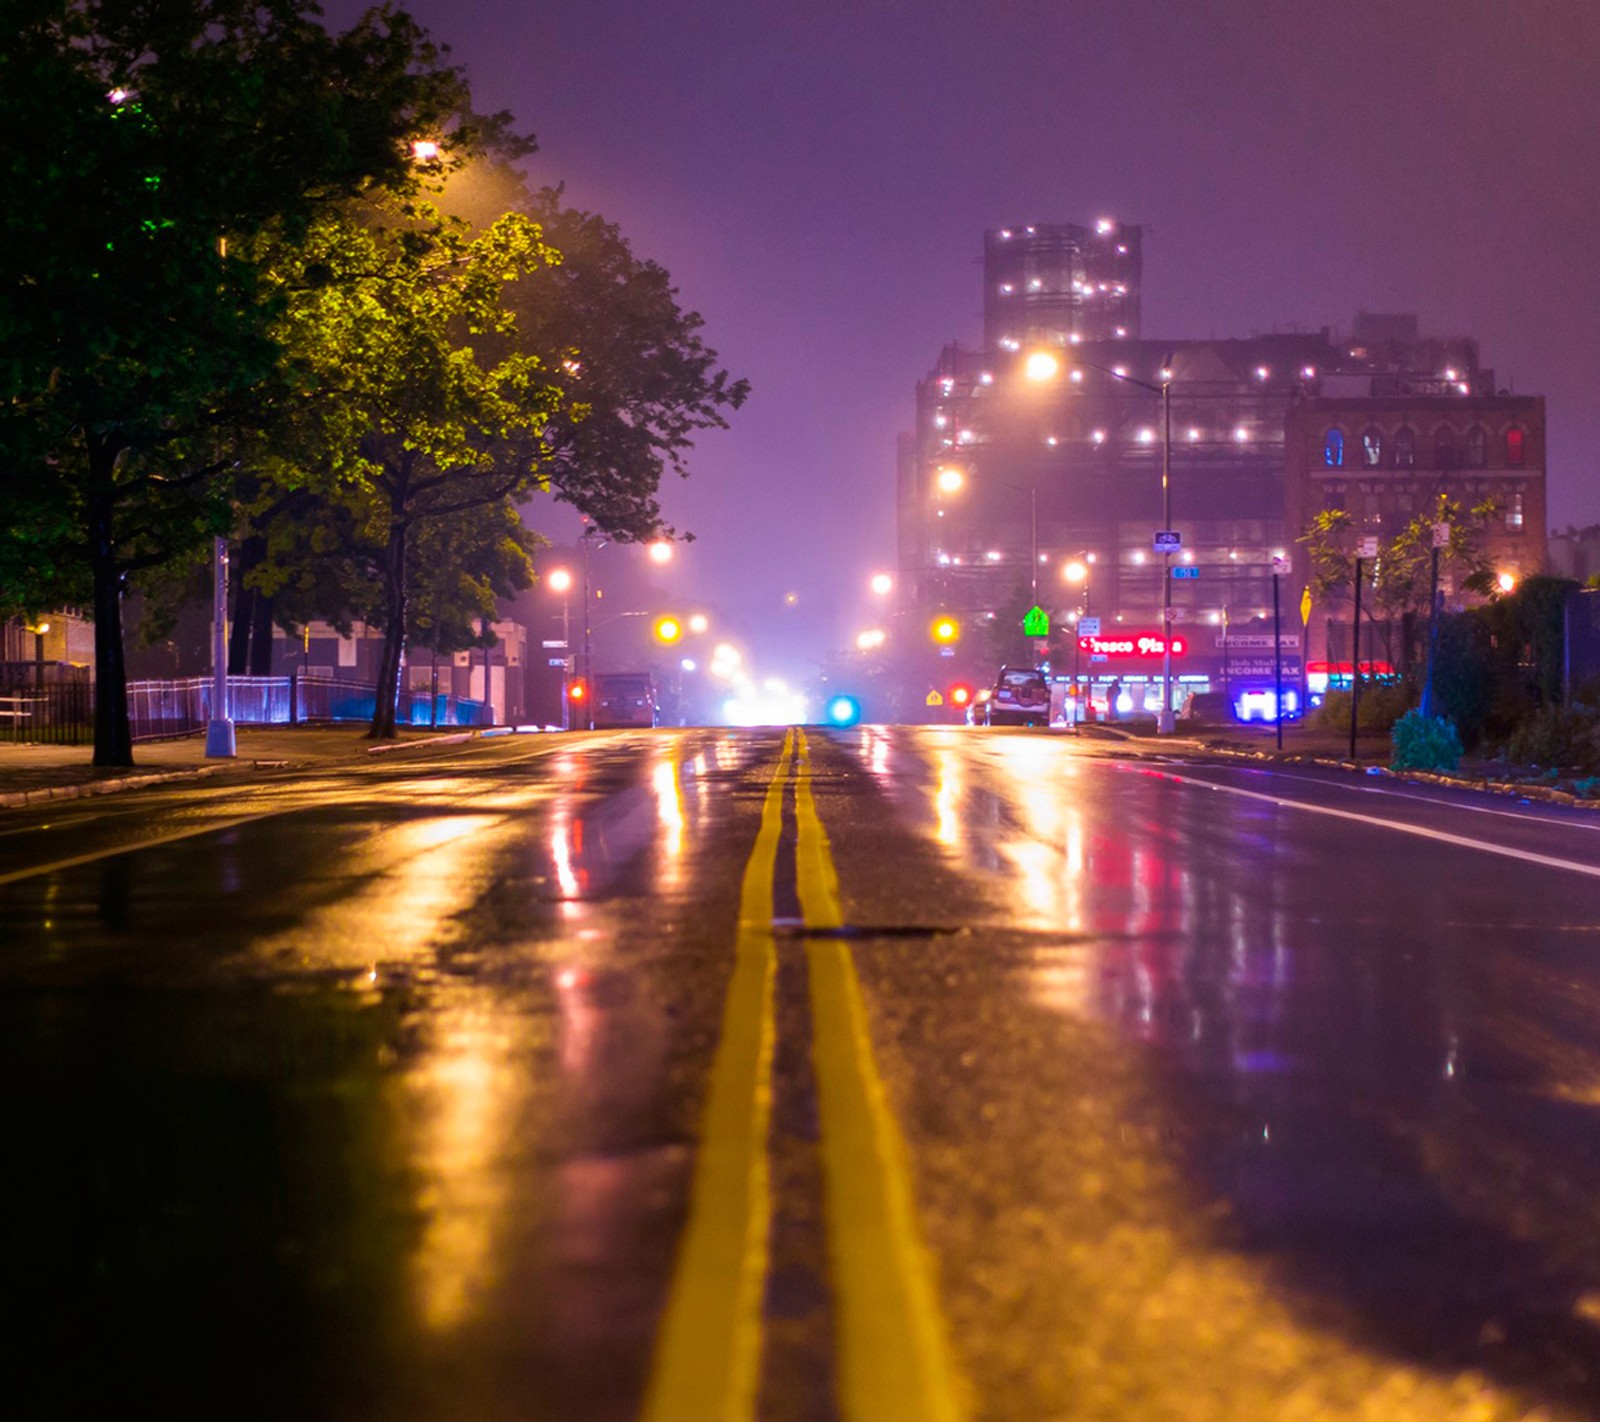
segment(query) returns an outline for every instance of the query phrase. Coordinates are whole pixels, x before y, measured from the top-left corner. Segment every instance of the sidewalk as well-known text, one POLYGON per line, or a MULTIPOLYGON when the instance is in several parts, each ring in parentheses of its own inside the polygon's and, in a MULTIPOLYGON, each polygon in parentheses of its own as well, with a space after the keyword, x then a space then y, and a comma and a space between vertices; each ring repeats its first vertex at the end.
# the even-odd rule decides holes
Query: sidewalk
POLYGON ((423 746, 467 743, 477 735, 476 731, 439 732, 404 728, 395 742, 375 742, 366 739, 364 725, 343 726, 238 728, 235 759, 206 759, 204 735, 135 745, 133 768, 95 768, 90 745, 73 746, 0 743, 0 808, 101 793, 176 780, 247 774, 255 771, 342 761, 362 761, 371 756, 399 752, 423 746))

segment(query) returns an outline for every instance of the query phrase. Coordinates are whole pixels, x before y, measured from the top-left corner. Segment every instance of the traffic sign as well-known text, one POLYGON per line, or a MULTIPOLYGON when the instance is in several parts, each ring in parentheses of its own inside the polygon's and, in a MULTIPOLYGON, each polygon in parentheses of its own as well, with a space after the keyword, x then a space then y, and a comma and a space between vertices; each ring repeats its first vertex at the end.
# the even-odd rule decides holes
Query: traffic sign
POLYGON ((1178 531, 1170 530, 1163 530, 1154 532, 1153 539, 1153 550, 1158 553, 1173 553, 1181 551, 1181 536, 1178 531))
POLYGON ((1291 561, 1287 555, 1275 554, 1272 559, 1272 572, 1274 576, 1287 575, 1291 570, 1291 561))
POLYGON ((1312 595, 1308 585, 1303 591, 1300 603, 1300 609, 1303 626, 1308 624, 1312 606, 1312 595))
POLYGON ((1081 635, 1096 636, 1100 635, 1102 628, 1101 618, 1095 616, 1085 616, 1078 619, 1077 630, 1081 635))
POLYGON ((1431 548, 1436 549, 1447 549, 1450 541, 1451 526, 1448 522, 1436 522, 1431 527, 1431 548))
POLYGON ((1198 566, 1190 565, 1176 565, 1171 568, 1171 577, 1176 580, 1198 579, 1200 575, 1200 570, 1198 566))
POLYGON ((1040 607, 1036 605, 1025 615, 1023 622, 1024 636, 1035 638, 1048 637, 1050 630, 1048 614, 1040 607))
POLYGON ((944 704, 944 699, 940 692, 936 690, 931 690, 927 695, 925 699, 925 704, 930 707, 940 706, 944 704))
POLYGON ((1358 539, 1356 557, 1363 560, 1376 558, 1378 550, 1378 540, 1376 536, 1369 536, 1358 539))

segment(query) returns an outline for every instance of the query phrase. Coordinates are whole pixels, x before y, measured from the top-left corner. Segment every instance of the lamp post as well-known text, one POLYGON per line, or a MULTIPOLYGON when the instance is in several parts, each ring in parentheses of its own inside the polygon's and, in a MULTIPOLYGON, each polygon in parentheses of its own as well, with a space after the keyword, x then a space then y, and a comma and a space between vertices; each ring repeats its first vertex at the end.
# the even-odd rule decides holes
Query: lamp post
POLYGON ((1074 658, 1073 691, 1076 713, 1074 721, 1074 730, 1083 718, 1083 712, 1087 698, 1083 696, 1080 684, 1081 620, 1090 614, 1091 583, 1090 578, 1090 555, 1085 555, 1064 565, 1063 576, 1069 584, 1082 584, 1083 606, 1074 627, 1074 658))
POLYGON ((560 594, 562 598, 562 672, 560 702, 561 708, 561 726, 564 731, 571 729, 571 714, 569 698, 569 686, 572 670, 572 655, 570 645, 570 592, 572 584, 572 575, 567 568, 558 568, 551 571, 546 580, 551 590, 560 594))
POLYGON ((228 713, 227 668, 227 577, 228 547, 226 538, 218 536, 214 541, 213 594, 213 671, 210 718, 208 722, 205 758, 233 758, 236 754, 235 726, 228 713))
POLYGON ((35 673, 36 691, 42 696, 44 689, 44 636, 49 632, 51 624, 46 620, 33 624, 25 624, 25 630, 32 633, 35 638, 35 673))
MULTIPOLYGON (((1159 383, 1151 383, 1132 376, 1120 368, 1107 367, 1073 355, 1074 363, 1100 372, 1122 382, 1161 396, 1163 411, 1162 464, 1161 480, 1163 532, 1171 532, 1171 389, 1173 382, 1172 358, 1170 353, 1164 357, 1158 373, 1159 383)), ((1175 727, 1172 691, 1171 647, 1172 641, 1171 566, 1172 549, 1169 544, 1163 550, 1162 633, 1163 647, 1162 705, 1158 717, 1158 733, 1171 734, 1175 727)), ((1035 381, 1051 381, 1060 373, 1061 362, 1052 352, 1035 352, 1026 359, 1023 370, 1028 378, 1035 381)))
POLYGON ((581 542, 584 556, 582 599, 583 645, 582 680, 584 684, 583 717, 586 729, 593 729, 590 603, 590 563, 591 547, 600 548, 606 546, 606 540, 593 538, 594 527, 585 529, 581 542))

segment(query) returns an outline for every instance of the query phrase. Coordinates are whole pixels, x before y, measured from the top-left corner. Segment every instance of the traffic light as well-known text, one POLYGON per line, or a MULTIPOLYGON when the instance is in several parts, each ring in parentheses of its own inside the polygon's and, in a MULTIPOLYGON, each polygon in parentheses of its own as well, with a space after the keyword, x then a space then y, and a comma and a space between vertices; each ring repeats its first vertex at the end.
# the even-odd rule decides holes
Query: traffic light
POLYGON ((683 623, 674 615, 664 615, 655 620, 653 628, 656 639, 663 644, 670 645, 679 641, 683 634, 683 623))
POLYGON ((830 724, 843 727, 854 725, 859 721, 861 714, 860 704, 855 698, 846 694, 837 694, 828 701, 826 708, 827 719, 830 724))
POLYGON ((569 683, 567 691, 569 702, 580 703, 586 699, 587 695, 586 683, 581 679, 575 679, 569 683))
POLYGON ((934 642, 941 646, 953 646, 959 639, 962 632, 959 622, 955 617, 941 613, 930 625, 930 634, 934 642))
POLYGON ((972 687, 965 683, 958 682, 950 686, 947 691, 947 703, 953 707, 963 709, 971 705, 974 693, 972 687))

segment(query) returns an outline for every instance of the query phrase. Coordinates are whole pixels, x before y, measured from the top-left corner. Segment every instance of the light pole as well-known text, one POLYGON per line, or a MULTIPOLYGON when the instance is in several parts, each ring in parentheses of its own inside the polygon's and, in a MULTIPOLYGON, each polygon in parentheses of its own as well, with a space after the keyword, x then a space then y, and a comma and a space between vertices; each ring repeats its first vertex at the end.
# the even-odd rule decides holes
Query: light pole
POLYGON ((1074 658, 1073 693, 1076 713, 1073 728, 1082 720, 1087 698, 1083 696, 1080 684, 1081 620, 1089 615, 1091 606, 1090 555, 1085 555, 1064 565, 1063 576, 1069 584, 1082 584, 1083 605, 1074 629, 1074 658))
POLYGON ((228 546, 226 537, 217 536, 214 541, 213 594, 213 672, 210 715, 208 723, 205 756, 209 758, 233 758, 236 754, 235 726, 229 715, 227 683, 227 580, 228 546))
MULTIPOLYGON (((1158 375, 1159 383, 1151 383, 1132 376, 1120 368, 1108 367, 1074 356, 1074 363, 1100 372, 1122 382, 1161 396, 1163 409, 1162 468, 1161 476, 1163 533, 1171 533, 1171 389, 1173 382, 1172 356, 1169 352, 1163 359, 1158 375)), ((1175 727, 1172 690, 1171 646, 1172 642, 1171 567, 1172 548, 1170 539, 1164 539, 1162 607, 1163 644, 1162 705, 1158 716, 1157 733, 1170 735, 1175 727)), ((1060 374, 1061 362, 1053 353, 1040 351, 1027 356, 1023 370, 1029 380, 1052 381, 1060 374)))
POLYGON ((606 540, 593 538, 594 528, 586 529, 581 541, 584 555, 584 565, 582 597, 583 643, 583 663, 582 680, 584 687, 583 698, 585 729, 593 729, 590 605, 590 559, 591 547, 604 548, 606 540))
POLYGON ((569 684, 572 672, 572 654, 570 644, 570 592, 572 584, 572 575, 567 568, 558 568, 551 571, 546 580, 549 587, 552 591, 560 594, 562 599, 562 672, 560 702, 561 710, 561 726, 564 731, 572 729, 569 696, 569 684))

